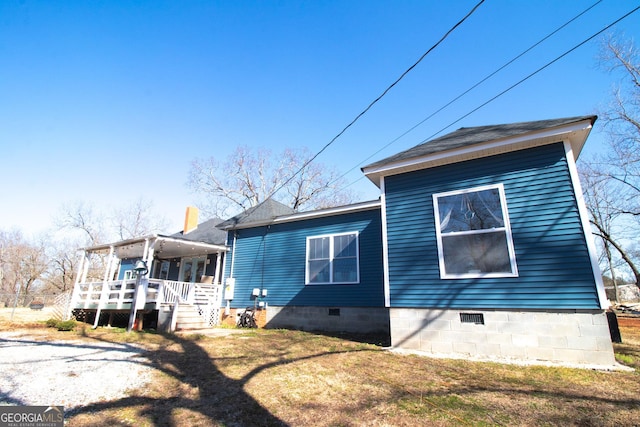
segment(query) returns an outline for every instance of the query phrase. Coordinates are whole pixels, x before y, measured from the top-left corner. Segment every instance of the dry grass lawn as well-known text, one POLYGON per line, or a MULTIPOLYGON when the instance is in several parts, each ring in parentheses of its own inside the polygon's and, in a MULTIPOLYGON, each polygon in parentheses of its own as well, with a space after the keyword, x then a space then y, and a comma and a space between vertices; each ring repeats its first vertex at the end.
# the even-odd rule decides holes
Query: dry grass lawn
MULTIPOLYGON (((148 358, 157 371, 153 382, 145 389, 132 390, 128 397, 87 407, 69 417, 68 426, 123 425, 148 426, 253 426, 304 425, 335 426, 500 425, 537 426, 560 425, 599 426, 640 425, 640 327, 622 325, 624 344, 615 346, 618 360, 635 367, 635 372, 608 372, 552 367, 527 367, 401 355, 385 351, 380 346, 342 337, 331 337, 296 331, 274 330, 255 330, 223 337, 207 337, 200 335, 160 335, 148 333, 128 333, 104 328, 65 333, 39 327, 30 331, 44 339, 76 339, 108 341, 136 341, 148 349, 148 358)), ((12 327, 2 322, 0 328, 12 327)))

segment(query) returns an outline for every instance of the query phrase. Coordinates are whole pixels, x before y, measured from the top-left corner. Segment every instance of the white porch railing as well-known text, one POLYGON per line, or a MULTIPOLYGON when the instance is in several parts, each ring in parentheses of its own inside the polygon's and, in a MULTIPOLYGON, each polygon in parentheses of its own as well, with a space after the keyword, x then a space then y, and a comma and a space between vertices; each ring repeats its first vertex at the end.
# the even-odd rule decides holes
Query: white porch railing
POLYGON ((222 285, 200 284, 195 284, 193 295, 194 300, 193 302, 196 306, 200 315, 209 326, 213 326, 218 324, 220 317, 220 310, 222 298, 222 285))
POLYGON ((160 281, 161 288, 160 288, 163 300, 160 302, 169 303, 175 303, 177 302, 190 303, 193 297, 193 290, 196 284, 192 283, 173 281, 164 281, 160 281))
MULTIPOLYGON (((154 303, 154 309, 158 309, 162 303, 176 304, 183 303, 196 305, 200 314, 210 326, 216 325, 221 302, 222 285, 211 285, 156 279, 143 279, 144 288, 146 291, 142 302, 138 294, 138 307, 154 303)), ((71 310, 76 309, 129 310, 134 299, 136 279, 126 279, 117 281, 80 283, 75 286, 71 304, 71 310)))
POLYGON ((72 308, 84 308, 82 309, 97 308, 98 304, 113 306, 117 309, 122 309, 129 308, 126 304, 131 304, 133 300, 135 288, 135 280, 128 280, 101 282, 78 283, 76 286, 72 303, 72 308))

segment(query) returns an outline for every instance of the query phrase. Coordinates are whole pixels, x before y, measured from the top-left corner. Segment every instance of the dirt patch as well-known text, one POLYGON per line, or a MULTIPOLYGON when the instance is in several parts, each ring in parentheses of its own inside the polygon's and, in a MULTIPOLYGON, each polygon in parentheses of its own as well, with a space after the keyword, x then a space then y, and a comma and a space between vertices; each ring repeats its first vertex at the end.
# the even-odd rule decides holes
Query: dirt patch
POLYGON ((640 317, 634 317, 618 316, 617 318, 619 326, 624 327, 636 328, 640 328, 640 317))
POLYGON ((0 308, 0 321, 5 322, 23 323, 38 322, 43 322, 54 316, 54 307, 45 307, 40 310, 33 310, 27 307, 7 308, 0 308))

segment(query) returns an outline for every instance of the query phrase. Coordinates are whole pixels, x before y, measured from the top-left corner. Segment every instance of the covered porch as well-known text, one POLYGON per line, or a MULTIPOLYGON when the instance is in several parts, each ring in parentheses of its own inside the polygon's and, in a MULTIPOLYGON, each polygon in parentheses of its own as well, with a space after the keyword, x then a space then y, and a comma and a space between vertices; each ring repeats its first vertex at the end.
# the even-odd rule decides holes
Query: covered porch
POLYGON ((77 277, 72 296, 68 316, 82 312, 94 315, 94 328, 99 325, 102 314, 110 313, 129 314, 141 322, 142 315, 157 310, 177 312, 179 304, 191 306, 207 326, 213 326, 219 323, 222 288, 222 268, 227 247, 223 244, 216 244, 190 240, 181 236, 150 235, 145 237, 126 240, 114 243, 86 248, 81 251, 77 277), (140 261, 144 262, 146 271, 136 275, 134 267, 140 261))

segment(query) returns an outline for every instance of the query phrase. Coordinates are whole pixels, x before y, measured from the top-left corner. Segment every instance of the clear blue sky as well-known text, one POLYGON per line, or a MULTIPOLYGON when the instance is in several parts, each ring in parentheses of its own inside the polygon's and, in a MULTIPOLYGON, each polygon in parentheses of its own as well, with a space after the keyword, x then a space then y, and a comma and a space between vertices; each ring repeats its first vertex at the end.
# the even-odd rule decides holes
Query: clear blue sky
MULTIPOLYGON (((18 228, 29 234, 51 227, 51 219, 63 203, 84 200, 104 209, 145 196, 170 219, 173 229, 181 228, 185 207, 196 199, 185 186, 192 159, 213 156, 223 159, 238 145, 268 147, 277 152, 285 147, 305 146, 317 152, 478 2, 470 1, 63 1, 3 0, 0 5, 0 229, 18 228)), ((358 167, 414 146, 636 7, 639 2, 603 0, 592 10, 496 76, 373 157, 367 158, 488 74, 597 1, 487 1, 361 119, 317 159, 348 174, 349 183, 363 177, 358 167)), ((591 114, 604 105, 615 79, 597 67, 598 41, 590 42, 492 103, 452 126, 447 132, 463 127, 591 114)), ((640 11, 614 27, 640 43, 640 11)), ((363 201, 378 197, 378 190, 364 178, 352 186, 363 201)), ((603 140, 596 125, 586 152, 595 151, 603 140)))

